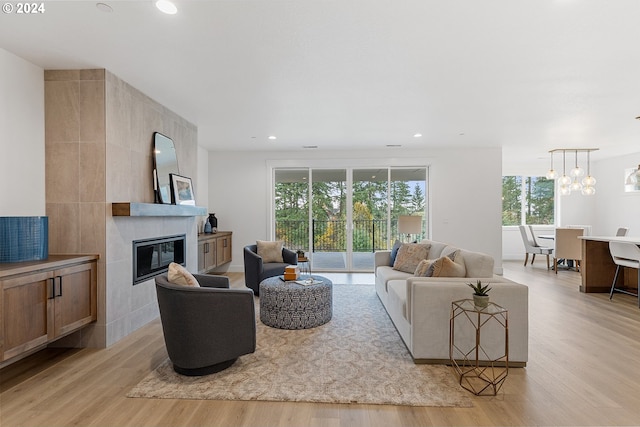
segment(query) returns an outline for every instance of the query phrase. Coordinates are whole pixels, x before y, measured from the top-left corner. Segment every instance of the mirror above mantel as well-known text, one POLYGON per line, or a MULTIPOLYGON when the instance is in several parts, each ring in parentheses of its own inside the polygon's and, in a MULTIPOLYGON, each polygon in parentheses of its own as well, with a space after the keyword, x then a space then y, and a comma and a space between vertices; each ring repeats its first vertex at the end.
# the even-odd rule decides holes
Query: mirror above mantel
POLYGON ((153 183, 156 203, 171 204, 170 174, 179 174, 179 170, 175 147, 172 139, 158 132, 154 132, 153 136, 154 146, 154 181, 153 183))

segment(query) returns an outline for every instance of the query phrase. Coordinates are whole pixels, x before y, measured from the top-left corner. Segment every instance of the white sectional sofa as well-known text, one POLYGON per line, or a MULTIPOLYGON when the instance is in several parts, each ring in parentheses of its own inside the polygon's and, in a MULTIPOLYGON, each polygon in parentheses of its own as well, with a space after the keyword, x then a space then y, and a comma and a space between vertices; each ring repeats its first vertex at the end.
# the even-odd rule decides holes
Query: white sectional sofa
MULTIPOLYGON (((491 256, 481 253, 469 251, 439 242, 426 240, 419 243, 430 244, 428 259, 436 259, 448 255, 458 249, 457 262, 464 262, 466 270, 465 277, 415 277, 411 274, 393 269, 391 263, 391 251, 379 251, 375 253, 375 285, 377 294, 416 363, 449 363, 449 330, 452 302, 463 299, 471 299, 473 291, 466 284, 481 279, 483 284, 490 283, 492 289, 489 294, 491 301, 508 310, 509 347, 509 367, 525 367, 528 359, 528 287, 493 274, 494 261, 491 256)), ((503 341, 493 330, 493 336, 487 335, 489 346, 501 347, 503 341)), ((501 348, 489 349, 489 353, 499 352, 501 348)))

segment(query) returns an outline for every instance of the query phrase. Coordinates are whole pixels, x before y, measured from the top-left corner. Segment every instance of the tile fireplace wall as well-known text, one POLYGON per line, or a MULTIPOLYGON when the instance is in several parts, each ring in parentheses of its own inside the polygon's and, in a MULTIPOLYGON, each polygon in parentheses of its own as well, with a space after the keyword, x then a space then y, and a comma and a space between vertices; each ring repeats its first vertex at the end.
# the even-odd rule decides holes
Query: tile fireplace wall
POLYGON ((180 173, 192 178, 197 189, 197 127, 105 70, 59 70, 45 71, 46 210, 49 217, 50 240, 49 252, 53 254, 91 253, 100 255, 98 270, 98 321, 73 337, 79 345, 97 347, 109 346, 158 316, 153 278, 134 287, 132 283, 132 240, 186 233, 187 268, 193 271, 197 269, 197 219, 192 217, 112 217, 111 202, 153 202, 152 179, 152 135, 155 130, 171 137, 175 141, 180 173))

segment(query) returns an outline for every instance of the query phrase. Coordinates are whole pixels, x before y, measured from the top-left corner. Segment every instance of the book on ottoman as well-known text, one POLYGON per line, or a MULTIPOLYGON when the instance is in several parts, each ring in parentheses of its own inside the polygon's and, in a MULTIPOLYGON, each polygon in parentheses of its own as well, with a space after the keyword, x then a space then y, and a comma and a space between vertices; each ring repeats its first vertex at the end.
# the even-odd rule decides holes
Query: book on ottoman
POLYGON ((287 281, 296 280, 299 278, 299 269, 298 267, 294 265, 290 265, 290 266, 285 267, 284 275, 284 279, 287 281))

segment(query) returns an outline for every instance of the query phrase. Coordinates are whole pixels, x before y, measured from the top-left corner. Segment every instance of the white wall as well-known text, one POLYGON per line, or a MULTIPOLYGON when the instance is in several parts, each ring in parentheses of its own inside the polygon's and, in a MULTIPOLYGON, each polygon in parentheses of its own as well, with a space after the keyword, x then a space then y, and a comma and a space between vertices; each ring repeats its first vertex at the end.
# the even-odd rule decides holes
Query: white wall
MULTIPOLYGON (((204 148, 198 145, 197 152, 197 187, 194 188, 195 192, 196 202, 197 206, 208 206, 209 194, 209 158, 208 151, 204 148)), ((197 218, 197 228, 199 233, 203 231, 204 223, 206 220, 206 215, 205 217, 197 218)))
POLYGON ((637 167, 640 162, 640 151, 633 154, 601 160, 595 164, 593 175, 597 178, 595 200, 593 208, 596 219, 593 230, 593 235, 613 235, 618 227, 624 226, 629 227, 629 236, 640 236, 640 192, 624 193, 624 169, 637 167))
POLYGON ((0 188, 0 216, 38 216, 45 215, 45 160, 44 127, 44 70, 0 48, 0 113, 0 182, 4 183, 0 188))
POLYGON ((292 164, 303 167, 323 162, 333 162, 338 168, 350 163, 356 166, 365 163, 375 166, 396 166, 413 165, 430 167, 431 238, 492 255, 496 260, 496 271, 501 272, 502 243, 500 237, 501 227, 501 153, 500 148, 488 149, 460 149, 398 150, 368 151, 363 161, 363 152, 349 151, 262 152, 209 152, 209 212, 215 212, 218 219, 219 231, 233 231, 233 259, 229 271, 244 271, 242 248, 260 239, 271 239, 268 226, 271 186, 269 165, 292 164))

